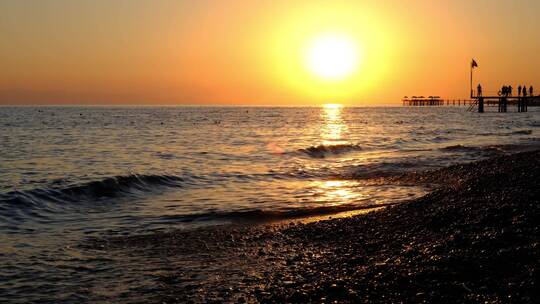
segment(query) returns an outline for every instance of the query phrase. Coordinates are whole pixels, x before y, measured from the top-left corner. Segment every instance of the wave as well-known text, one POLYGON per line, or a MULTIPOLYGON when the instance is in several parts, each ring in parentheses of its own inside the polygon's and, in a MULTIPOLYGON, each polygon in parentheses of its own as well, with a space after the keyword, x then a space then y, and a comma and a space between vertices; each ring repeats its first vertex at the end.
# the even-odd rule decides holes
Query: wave
POLYGON ((534 150, 539 148, 538 144, 534 144, 534 139, 528 139, 529 143, 525 144, 507 144, 493 145, 477 146, 453 145, 444 147, 439 149, 439 150, 447 152, 458 152, 481 153, 485 153, 489 155, 493 155, 521 152, 534 150))
POLYGON ((451 138, 442 136, 437 136, 433 138, 432 141, 437 142, 441 142, 451 140, 451 138))
POLYGON ((312 146, 308 148, 303 149, 299 149, 298 151, 307 155, 313 158, 324 158, 330 155, 335 155, 347 153, 355 151, 359 151, 362 150, 362 147, 356 144, 338 144, 334 145, 324 145, 312 146))
POLYGON ((150 195, 161 193, 169 188, 181 188, 204 187, 210 185, 216 185, 216 183, 256 181, 290 179, 309 179, 322 176, 316 172, 311 172, 302 170, 291 172, 273 172, 258 174, 224 173, 217 173, 206 176, 198 176, 189 174, 180 176, 174 175, 147 175, 137 174, 108 177, 98 180, 78 184, 66 185, 63 180, 53 180, 46 186, 37 188, 0 193, 0 222, 5 221, 15 223, 29 218, 47 221, 52 214, 75 211, 77 213, 81 212, 81 208, 85 210, 109 206, 113 200, 120 200, 146 198, 150 195))
POLYGON ((163 175, 139 175, 135 174, 133 175, 108 177, 101 180, 93 181, 81 184, 62 187, 50 187, 8 192, 4 194, 0 194, 0 202, 4 210, 9 206, 15 205, 20 208, 26 206, 39 207, 51 202, 62 203, 73 202, 90 201, 94 202, 98 200, 123 196, 133 196, 141 193, 153 191, 158 187, 180 187, 185 179, 179 176, 163 175))
POLYGON ((440 150, 445 151, 457 151, 462 152, 477 151, 481 148, 479 147, 466 146, 459 144, 455 145, 447 146, 440 148, 440 150))
POLYGON ((467 146, 459 144, 457 145, 453 145, 440 148, 441 151, 456 152, 477 152, 498 153, 504 153, 505 151, 502 145, 500 146, 493 145, 485 146, 467 146))
POLYGON ((211 220, 249 220, 258 221, 284 219, 291 218, 313 216, 360 210, 372 209, 391 206, 401 202, 386 202, 384 203, 378 203, 361 205, 355 204, 346 204, 334 206, 317 206, 304 208, 290 209, 263 210, 261 209, 241 210, 237 211, 211 212, 197 214, 183 215, 175 215, 161 216, 156 221, 163 223, 171 222, 172 223, 211 220))
POLYGON ((116 176, 97 181, 90 182, 82 185, 74 186, 62 189, 62 193, 72 197, 96 198, 109 197, 115 197, 122 193, 129 192, 133 190, 144 191, 151 191, 154 186, 179 187, 184 178, 172 175, 144 175, 132 174, 134 175, 120 176, 116 176))
POLYGON ((518 130, 511 133, 513 135, 531 135, 533 131, 531 130, 518 130))
POLYGON ((348 180, 350 179, 359 180, 364 180, 384 178, 399 175, 405 172, 410 171, 425 170, 432 169, 436 167, 430 159, 417 159, 409 161, 389 162, 384 162, 362 165, 350 167, 337 178, 348 180))

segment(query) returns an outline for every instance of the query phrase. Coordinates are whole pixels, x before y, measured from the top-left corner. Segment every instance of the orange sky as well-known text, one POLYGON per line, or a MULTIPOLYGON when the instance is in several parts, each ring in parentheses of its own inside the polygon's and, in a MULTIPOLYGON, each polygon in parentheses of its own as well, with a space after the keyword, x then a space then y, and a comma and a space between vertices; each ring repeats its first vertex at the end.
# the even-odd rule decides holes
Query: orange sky
POLYGON ((450 98, 465 98, 469 91, 469 67, 471 56, 476 59, 480 67, 474 73, 487 91, 496 91, 502 83, 536 85, 540 87, 540 17, 540 2, 536 1, 220 1, 131 1, 5 0, 0 3, 0 104, 171 104, 316 105, 324 103, 341 103, 349 105, 371 105, 398 104, 403 95, 438 95, 450 98), (350 77, 337 81, 322 79, 310 73, 304 64, 304 50, 311 39, 328 32, 345 35, 359 45, 362 51, 361 64, 350 77))

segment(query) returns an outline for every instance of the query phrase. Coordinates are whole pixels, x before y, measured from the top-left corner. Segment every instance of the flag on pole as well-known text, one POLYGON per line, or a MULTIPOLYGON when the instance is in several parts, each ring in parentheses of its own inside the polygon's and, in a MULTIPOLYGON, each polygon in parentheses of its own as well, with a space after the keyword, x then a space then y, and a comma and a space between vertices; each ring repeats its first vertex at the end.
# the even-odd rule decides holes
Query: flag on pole
POLYGON ((472 58, 471 67, 471 68, 475 68, 479 66, 478 65, 477 62, 473 59, 472 58))

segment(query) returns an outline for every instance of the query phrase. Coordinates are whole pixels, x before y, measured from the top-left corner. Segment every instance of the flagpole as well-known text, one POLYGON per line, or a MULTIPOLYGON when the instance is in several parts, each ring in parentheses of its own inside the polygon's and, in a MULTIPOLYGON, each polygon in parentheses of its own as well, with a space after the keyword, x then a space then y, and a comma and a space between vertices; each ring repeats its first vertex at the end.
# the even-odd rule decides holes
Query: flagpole
POLYGON ((471 96, 469 97, 473 98, 472 80, 473 74, 473 68, 471 63, 470 72, 470 94, 471 96))

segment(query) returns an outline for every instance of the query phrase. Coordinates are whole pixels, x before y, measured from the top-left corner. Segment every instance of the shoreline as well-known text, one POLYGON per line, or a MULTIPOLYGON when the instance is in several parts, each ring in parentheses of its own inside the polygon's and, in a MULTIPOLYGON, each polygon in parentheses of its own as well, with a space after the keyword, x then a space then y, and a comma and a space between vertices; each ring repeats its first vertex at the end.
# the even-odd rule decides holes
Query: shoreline
MULTIPOLYGON (((446 302, 450 303, 503 302, 532 303, 539 299, 538 284, 540 253, 540 231, 536 223, 540 222, 540 150, 508 155, 432 171, 409 173, 389 178, 386 182, 400 184, 439 184, 439 187, 422 197, 377 211, 342 217, 327 215, 311 221, 298 219, 262 224, 237 224, 199 229, 195 231, 173 231, 134 236, 88 239, 78 247, 97 255, 129 256, 129 261, 121 267, 140 267, 140 272, 150 278, 146 283, 146 291, 131 291, 130 298, 163 303, 206 302, 348 302, 383 303, 406 302, 446 302)), ((104 296, 95 300, 112 300, 104 296)))

